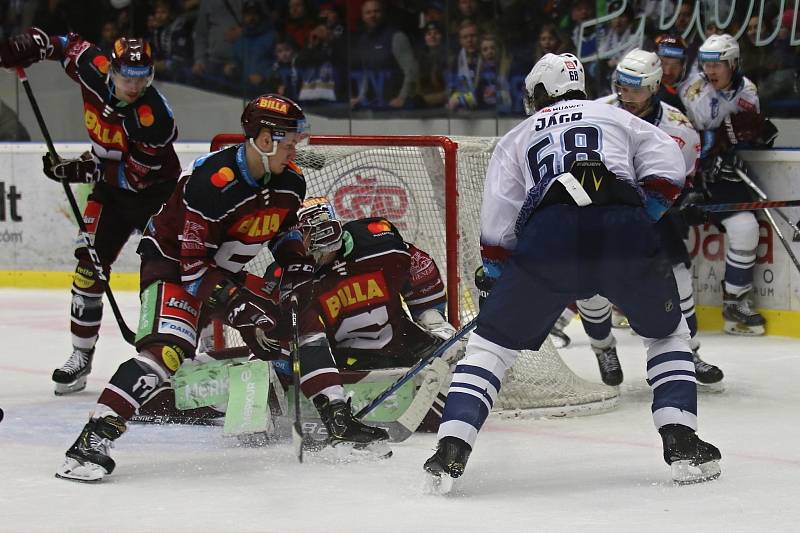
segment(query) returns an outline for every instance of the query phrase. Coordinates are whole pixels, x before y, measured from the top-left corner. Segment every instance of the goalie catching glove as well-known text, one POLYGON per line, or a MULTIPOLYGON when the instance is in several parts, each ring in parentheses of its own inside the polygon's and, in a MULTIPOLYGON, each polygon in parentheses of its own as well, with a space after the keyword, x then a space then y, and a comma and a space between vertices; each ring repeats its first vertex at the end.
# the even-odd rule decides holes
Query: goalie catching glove
MULTIPOLYGON (((456 334, 456 330, 444 317, 437 309, 426 309, 416 318, 416 322, 430 333, 445 341, 448 340, 456 334)), ((466 337, 464 336, 456 342, 441 357, 447 364, 453 364, 463 358, 466 347, 466 337)))
POLYGON ((79 158, 62 160, 60 159, 54 163, 49 154, 43 156, 43 170, 45 175, 49 178, 57 182, 78 183, 96 183, 102 179, 102 173, 99 161, 96 160, 91 153, 87 151, 82 154, 79 158))

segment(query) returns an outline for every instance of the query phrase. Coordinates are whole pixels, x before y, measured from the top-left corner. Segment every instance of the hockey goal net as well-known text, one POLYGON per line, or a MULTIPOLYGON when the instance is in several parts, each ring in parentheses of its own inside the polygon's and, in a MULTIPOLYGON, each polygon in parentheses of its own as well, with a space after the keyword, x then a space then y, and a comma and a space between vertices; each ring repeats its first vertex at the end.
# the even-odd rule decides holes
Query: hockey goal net
MULTIPOLYGON (((298 145, 296 161, 303 170, 307 184, 307 196, 326 196, 343 222, 364 217, 384 216, 395 224, 405 239, 429 253, 436 261, 445 279, 448 292, 448 318, 457 327, 477 314, 477 292, 473 284, 474 271, 481 263, 479 248, 479 216, 485 172, 498 138, 427 136, 313 136, 298 145)), ((494 408, 507 414, 533 416, 545 415, 554 416, 609 410, 615 406, 618 395, 618 389, 585 381, 571 371, 548 338, 539 351, 523 351, 506 378, 494 408)), ((236 332, 216 325, 214 335, 215 349, 241 346, 243 342, 236 332)), ((251 272, 261 275, 272 260, 266 248, 245 267, 251 272)), ((220 134, 213 139, 211 149, 215 150, 244 141, 240 134, 220 134)))

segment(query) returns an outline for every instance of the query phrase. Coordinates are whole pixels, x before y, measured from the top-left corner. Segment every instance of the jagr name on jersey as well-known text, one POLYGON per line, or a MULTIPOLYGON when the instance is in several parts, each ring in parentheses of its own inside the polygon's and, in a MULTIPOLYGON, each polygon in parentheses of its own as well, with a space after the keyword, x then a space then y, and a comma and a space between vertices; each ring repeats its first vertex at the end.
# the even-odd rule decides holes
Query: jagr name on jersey
POLYGON ((388 288, 380 271, 356 276, 343 280, 331 290, 321 295, 320 299, 324 311, 329 321, 334 321, 344 309, 354 309, 388 301, 388 288))
POLYGON ((545 128, 571 122, 582 120, 582 112, 574 112, 568 113, 560 113, 552 115, 549 117, 540 117, 536 119, 535 127, 535 131, 539 131, 545 128))

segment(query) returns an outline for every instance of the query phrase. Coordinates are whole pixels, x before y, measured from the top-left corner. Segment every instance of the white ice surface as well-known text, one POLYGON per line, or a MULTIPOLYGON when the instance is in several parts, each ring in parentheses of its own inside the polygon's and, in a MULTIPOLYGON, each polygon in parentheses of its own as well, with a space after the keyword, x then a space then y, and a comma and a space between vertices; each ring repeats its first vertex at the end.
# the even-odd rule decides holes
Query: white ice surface
MULTIPOLYGON (((434 435, 417 435, 394 447, 395 457, 381 462, 334 464, 317 461, 297 465, 288 442, 264 449, 238 449, 221 436, 220 428, 131 426, 113 450, 118 469, 100 484, 90 485, 64 481, 52 477, 67 447, 75 440, 99 392, 118 365, 134 353, 122 340, 108 307, 88 389, 75 396, 55 398, 49 375, 70 353, 68 328, 68 291, 0 290, 0 405, 6 412, 0 427, 0 531, 194 531, 418 532, 463 531, 755 532, 800 531, 800 341, 777 338, 739 338, 703 333, 701 355, 725 369, 727 386, 725 393, 700 395, 700 436, 721 448, 723 476, 718 481, 692 486, 674 487, 661 457, 661 443, 650 418, 650 391, 644 380, 644 353, 638 339, 625 330, 616 330, 625 377, 619 409, 597 416, 552 420, 489 420, 481 433, 466 472, 448 497, 422 495, 422 464, 435 445, 434 435)), ((569 365, 584 378, 598 381, 596 363, 578 322, 568 327, 574 346, 560 352, 569 365)), ((134 293, 117 294, 131 328, 137 321, 137 301, 134 293)))

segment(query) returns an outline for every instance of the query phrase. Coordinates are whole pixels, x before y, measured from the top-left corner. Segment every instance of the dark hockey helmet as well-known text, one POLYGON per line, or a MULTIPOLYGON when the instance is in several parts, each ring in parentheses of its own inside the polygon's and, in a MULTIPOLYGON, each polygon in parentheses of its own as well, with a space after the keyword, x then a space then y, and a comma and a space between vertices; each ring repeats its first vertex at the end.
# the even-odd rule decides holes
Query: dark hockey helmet
POLYGON ((312 197, 305 199, 298 212, 299 228, 305 239, 308 253, 319 262, 322 257, 341 248, 343 239, 343 231, 341 223, 337 218, 333 205, 324 197, 312 197))
MULTIPOLYGON (((686 42, 682 37, 665 34, 661 34, 655 38, 655 53, 663 60, 667 58, 671 58, 680 60, 682 66, 680 76, 675 80, 669 82, 675 84, 686 78, 686 70, 688 54, 688 47, 686 42)), ((670 74, 667 78, 674 77, 674 74, 670 74)), ((668 83, 665 79, 664 83, 668 83)))
POLYGON ((152 48, 147 40, 138 38, 131 38, 121 37, 115 41, 111 53, 111 67, 113 72, 126 77, 135 78, 148 78, 152 82, 154 71, 152 53, 152 48))
POLYGON ((294 132, 301 135, 309 128, 303 110, 297 103, 290 99, 276 94, 265 94, 255 98, 246 105, 241 117, 241 122, 244 133, 247 138, 256 138, 263 127, 271 130, 273 139, 279 141, 288 133, 294 132))

